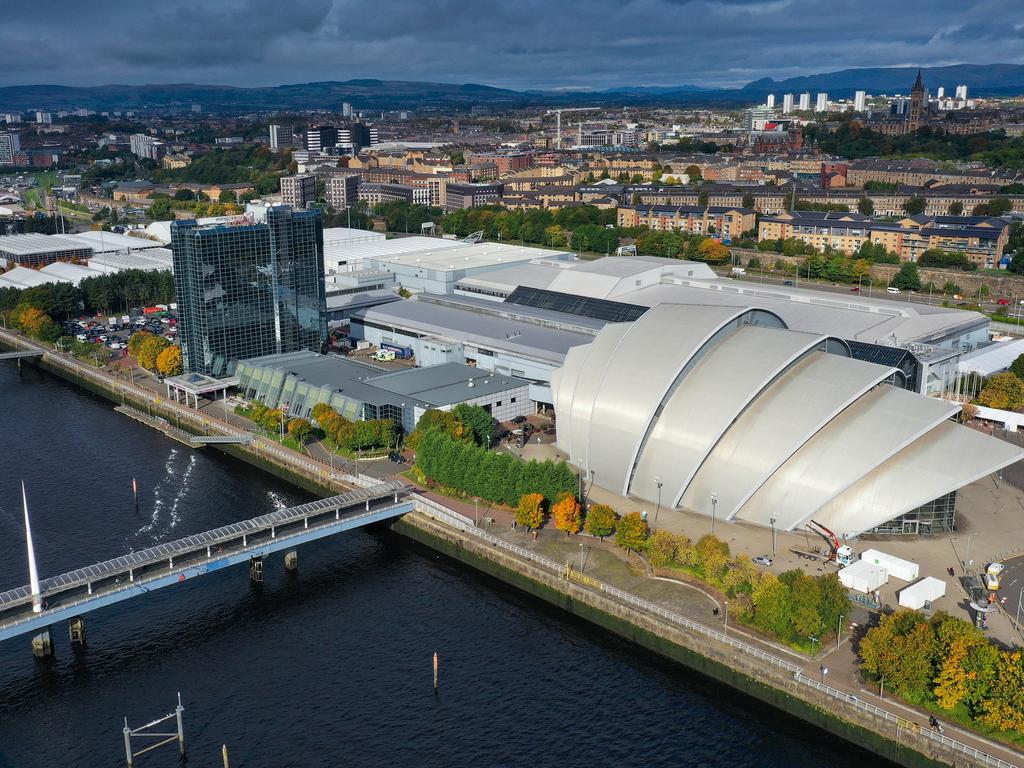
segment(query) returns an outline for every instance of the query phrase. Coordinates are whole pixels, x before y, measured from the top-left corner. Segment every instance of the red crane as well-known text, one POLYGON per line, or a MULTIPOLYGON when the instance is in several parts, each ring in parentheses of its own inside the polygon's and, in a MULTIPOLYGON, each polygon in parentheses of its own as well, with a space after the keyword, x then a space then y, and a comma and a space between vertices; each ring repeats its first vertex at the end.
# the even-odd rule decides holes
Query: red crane
POLYGON ((836 560, 838 550, 840 543, 836 535, 829 529, 816 521, 812 520, 809 522, 820 529, 820 533, 828 540, 831 548, 827 562, 831 562, 836 560))

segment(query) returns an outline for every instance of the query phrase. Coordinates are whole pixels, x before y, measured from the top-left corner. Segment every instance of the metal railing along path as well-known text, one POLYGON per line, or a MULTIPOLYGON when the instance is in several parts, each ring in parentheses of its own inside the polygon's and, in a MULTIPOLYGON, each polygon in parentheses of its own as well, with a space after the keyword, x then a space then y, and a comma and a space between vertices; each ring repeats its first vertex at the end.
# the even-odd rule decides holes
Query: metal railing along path
MULTIPOLYGON (((730 647, 793 674, 796 682, 824 693, 838 702, 843 702, 869 714, 925 736, 934 742, 994 768, 1016 768, 1013 764, 952 738, 923 727, 859 698, 855 695, 822 684, 805 674, 802 667, 789 661, 618 588, 588 576, 586 584, 624 603, 730 647)), ((539 565, 557 575, 565 576, 567 567, 528 549, 511 543, 477 527, 472 520, 420 494, 412 494, 419 511, 483 540, 493 546, 514 554, 518 557, 539 565)))

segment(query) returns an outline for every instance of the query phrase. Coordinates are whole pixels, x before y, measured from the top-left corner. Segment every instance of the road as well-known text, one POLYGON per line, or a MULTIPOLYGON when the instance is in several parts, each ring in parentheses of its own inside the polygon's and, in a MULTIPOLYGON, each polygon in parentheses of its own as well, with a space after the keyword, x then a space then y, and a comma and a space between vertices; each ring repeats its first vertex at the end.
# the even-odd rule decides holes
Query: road
POLYGON ((1003 561, 1006 567, 1000 582, 1000 598, 1005 598, 1006 602, 1003 607, 1007 614, 1015 619, 1019 616, 1020 620, 1024 620, 1024 584, 1024 555, 1003 561))
MULTIPOLYGON (((781 286, 787 281, 793 283, 792 287, 839 294, 852 301, 862 298, 891 301, 892 302, 941 306, 943 301, 954 303, 950 298, 943 295, 912 292, 898 294, 889 294, 883 289, 875 288, 869 285, 862 285, 860 291, 853 291, 851 286, 803 279, 793 276, 766 274, 749 270, 746 275, 734 277, 737 281, 781 286)), ((1010 306, 1011 314, 1007 314, 1007 321, 1024 320, 1024 306, 1014 312, 1010 306)), ((990 300, 979 305, 987 312, 992 313, 999 309, 998 303, 990 300)), ((732 277, 728 270, 716 270, 721 277, 732 277)), ((969 299, 966 303, 976 303, 969 299)))

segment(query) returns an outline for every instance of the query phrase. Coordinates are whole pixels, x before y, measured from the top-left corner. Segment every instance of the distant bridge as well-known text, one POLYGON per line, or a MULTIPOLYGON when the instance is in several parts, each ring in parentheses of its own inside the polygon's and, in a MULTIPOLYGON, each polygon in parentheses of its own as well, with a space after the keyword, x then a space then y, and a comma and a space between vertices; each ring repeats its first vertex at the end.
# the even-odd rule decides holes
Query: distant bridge
POLYGON ((34 556, 26 513, 26 535, 29 550, 30 584, 0 593, 0 641, 27 634, 36 634, 32 645, 39 657, 53 653, 48 628, 59 621, 69 621, 72 640, 85 644, 83 614, 241 563, 250 563, 250 577, 261 582, 263 557, 287 549, 286 566, 295 567, 297 545, 403 515, 415 508, 413 499, 400 495, 405 485, 392 481, 278 511, 159 545, 42 580, 34 575, 34 556))
POLYGON ((27 351, 0 352, 0 360, 14 359, 19 360, 23 358, 40 357, 44 354, 43 350, 29 350, 27 351))

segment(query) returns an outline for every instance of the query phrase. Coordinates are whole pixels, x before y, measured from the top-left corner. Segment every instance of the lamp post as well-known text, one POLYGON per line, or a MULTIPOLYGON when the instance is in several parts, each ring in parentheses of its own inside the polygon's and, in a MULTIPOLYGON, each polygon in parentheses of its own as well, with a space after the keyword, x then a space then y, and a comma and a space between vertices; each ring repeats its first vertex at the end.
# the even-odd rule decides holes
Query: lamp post
POLYGON ((474 507, 475 509, 474 520, 476 527, 479 527, 479 512, 478 505, 480 498, 475 496, 474 499, 474 507))
POLYGON ((829 670, 827 666, 821 664, 820 668, 821 676, 821 684, 824 685, 825 675, 827 675, 829 670))
POLYGON ((776 520, 775 516, 770 518, 772 541, 772 552, 773 558, 776 554, 776 537, 775 524, 776 520))
POLYGON ((711 527, 711 531, 713 534, 715 530, 716 512, 716 508, 718 497, 717 492, 711 492, 712 512, 711 527))
POLYGON ((1021 604, 1024 603, 1024 588, 1022 588, 1020 592, 1018 604, 1016 614, 1016 623, 1020 633, 1020 622, 1021 604))
POLYGON ((837 622, 837 652, 840 648, 841 634, 841 626, 845 617, 841 614, 837 622))
POLYGON ((659 477, 654 477, 657 488, 657 502, 655 514, 654 519, 654 525, 657 525, 658 514, 660 510, 661 494, 663 484, 659 477))
POLYGON ((809 636, 808 638, 811 642, 811 656, 815 655, 815 644, 820 642, 819 638, 809 636))
POLYGON ((970 560, 969 555, 971 544, 972 538, 977 534, 976 532, 968 534, 967 539, 967 543, 964 561, 963 563, 965 574, 967 573, 967 569, 971 561, 970 560))
POLYGON ((728 635, 728 601, 723 601, 724 609, 724 634, 728 635))
POLYGON ((580 572, 582 573, 584 569, 584 544, 581 540, 580 545, 580 572))

